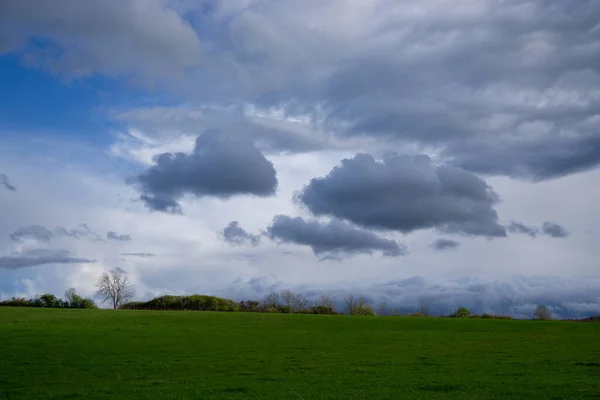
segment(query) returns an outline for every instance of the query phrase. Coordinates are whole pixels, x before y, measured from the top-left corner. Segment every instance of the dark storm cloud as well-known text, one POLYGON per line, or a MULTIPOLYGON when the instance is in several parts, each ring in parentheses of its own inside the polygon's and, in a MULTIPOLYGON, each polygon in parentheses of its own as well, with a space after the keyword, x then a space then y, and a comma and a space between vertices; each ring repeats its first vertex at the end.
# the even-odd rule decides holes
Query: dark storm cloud
POLYGON ((210 196, 225 199, 238 195, 252 195, 264 197, 273 195, 277 187, 276 172, 271 162, 265 158, 252 142, 246 139, 211 130, 198 137, 192 154, 178 153, 163 153, 154 158, 155 165, 130 181, 130 183, 136 184, 142 193, 141 198, 148 208, 157 211, 180 212, 181 208, 178 200, 188 193, 197 197, 210 196))
POLYGON ((485 182, 475 175, 459 168, 434 165, 428 156, 390 156, 379 162, 367 154, 358 154, 353 158, 344 160, 325 177, 315 178, 297 194, 296 199, 306 206, 315 216, 327 215, 347 220, 364 227, 394 230, 406 233, 421 229, 433 228, 446 233, 493 237, 502 237, 506 235, 505 229, 498 222, 497 214, 493 207, 499 200, 497 195, 485 182))
POLYGON ((433 242, 431 246, 434 249, 438 251, 453 249, 454 249, 460 246, 460 243, 454 240, 441 238, 433 242))
POLYGON ((555 238, 563 238, 569 236, 569 233, 565 228, 558 224, 551 222, 545 221, 542 226, 542 230, 544 234, 555 238))
POLYGON ((371 232, 356 228, 345 222, 334 220, 328 223, 323 223, 316 221, 307 221, 300 217, 293 218, 282 215, 276 215, 267 230, 267 234, 271 239, 286 243, 293 243, 311 247, 315 255, 330 259, 362 253, 370 254, 374 251, 380 251, 386 256, 396 257, 406 254, 406 249, 395 241, 383 238, 371 232))
MULTIPOLYGON (((90 0, 83 5, 65 0, 57 0, 51 5, 32 0, 5 0, 0 17, 0 51, 16 51, 32 63, 69 76, 87 76, 96 73, 129 77, 141 75, 182 96, 183 103, 215 105, 215 109, 237 115, 248 105, 274 120, 301 119, 306 131, 325 132, 336 138, 365 137, 384 147, 406 145, 435 149, 452 164, 482 174, 498 174, 534 180, 548 179, 593 168, 600 162, 600 137, 597 128, 600 79, 600 29, 600 6, 597 0, 506 0, 457 1, 422 0, 353 2, 337 0, 217 2, 209 13, 200 2, 153 2, 141 12, 131 0, 124 0, 122 6, 99 0, 90 0), (46 38, 54 46, 49 49, 27 45, 29 36, 46 38), (203 39, 207 57, 201 56, 199 36, 203 39), (150 35, 145 26, 153 26, 158 35, 150 35)), ((327 140, 314 140, 316 135, 290 135, 278 128, 267 134, 259 126, 250 136, 268 140, 273 149, 297 151, 327 147, 327 140)), ((143 199, 152 209, 180 212, 175 196, 156 197, 146 192, 143 199)), ((227 117, 210 127, 229 126, 227 117)), ((180 119, 174 117, 175 129, 180 119)))
POLYGON ((260 242, 260 235, 251 234, 245 230, 241 227, 238 221, 232 221, 221 231, 221 235, 223 239, 230 244, 239 246, 240 245, 249 244, 253 246, 257 246, 260 242))
POLYGON ((9 235, 12 240, 17 242, 22 241, 27 239, 31 239, 41 241, 48 242, 54 237, 54 233, 42 226, 35 225, 28 226, 19 228, 9 235))
POLYGON ((122 242, 127 241, 131 241, 132 240, 130 235, 124 234, 117 234, 116 232, 110 231, 106 234, 106 239, 114 241, 120 241, 122 242))
POLYGON ((540 234, 540 229, 534 226, 529 226, 517 221, 511 221, 505 228, 511 233, 516 233, 525 234, 530 236, 534 238, 540 234))
POLYGON ((0 174, 0 186, 2 186, 6 189, 14 192, 16 191, 16 187, 12 185, 11 184, 9 178, 4 174, 0 174))
POLYGON ((71 264, 94 263, 97 261, 83 258, 73 257, 71 253, 65 250, 56 250, 39 249, 22 252, 15 255, 5 256, 0 256, 0 268, 9 269, 16 269, 48 264, 71 264))
POLYGON ((144 258, 151 258, 156 256, 157 255, 153 253, 139 252, 137 253, 121 253, 122 256, 130 256, 144 258))

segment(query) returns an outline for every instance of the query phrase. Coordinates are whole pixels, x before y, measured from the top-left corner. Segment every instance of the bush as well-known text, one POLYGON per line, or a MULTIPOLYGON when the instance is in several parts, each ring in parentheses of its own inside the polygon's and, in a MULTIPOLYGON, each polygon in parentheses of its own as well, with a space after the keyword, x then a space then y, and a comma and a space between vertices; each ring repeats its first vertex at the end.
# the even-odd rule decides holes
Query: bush
POLYGON ((458 318, 464 318, 469 317, 471 313, 469 309, 465 307, 459 307, 451 316, 451 317, 458 318))
POLYGON ((362 316, 376 316, 376 314, 372 307, 368 305, 364 304, 365 305, 361 305, 354 307, 353 314, 351 315, 362 316))

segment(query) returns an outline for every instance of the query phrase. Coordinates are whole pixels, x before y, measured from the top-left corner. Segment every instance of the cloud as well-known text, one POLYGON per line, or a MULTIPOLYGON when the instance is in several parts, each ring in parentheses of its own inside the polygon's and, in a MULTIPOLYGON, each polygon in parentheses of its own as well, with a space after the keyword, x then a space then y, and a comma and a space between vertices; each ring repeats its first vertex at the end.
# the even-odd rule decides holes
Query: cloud
POLYGON ((32 0, 7 0, 2 2, 2 11, 0 15, 0 37, 7 39, 0 49, 0 53, 14 51, 30 64, 42 67, 53 73, 69 77, 87 77, 97 73, 115 76, 126 76, 151 82, 166 79, 178 79, 186 69, 198 64, 201 60, 201 47, 197 32, 176 12, 167 6, 166 2, 158 0, 131 0, 115 1, 93 0, 82 3, 60 0, 49 3, 32 0), (32 37, 41 39, 44 45, 33 45, 32 37))
POLYGON ((157 255, 153 253, 139 252, 137 253, 121 253, 122 256, 129 256, 145 258, 151 258, 156 256, 157 255))
POLYGON ((42 226, 36 225, 32 225, 28 226, 19 228, 9 235, 12 240, 18 242, 28 239, 31 239, 39 241, 48 242, 54 237, 54 233, 42 226))
POLYGON ((438 251, 445 250, 454 249, 460 246, 460 243, 454 240, 453 240, 441 238, 435 241, 431 246, 434 249, 438 251))
POLYGON ((130 235, 128 235, 124 234, 120 235, 115 232, 111 231, 109 231, 106 236, 106 239, 110 240, 123 242, 126 241, 130 241, 132 240, 130 235))
POLYGON ((506 235, 505 228, 499 224, 497 214, 493 207, 499 202, 498 196, 485 182, 475 175, 459 168, 434 165, 428 156, 389 156, 378 162, 369 154, 358 154, 353 158, 344 160, 325 177, 315 178, 298 193, 296 198, 316 216, 326 215, 348 220, 362 227, 395 230, 406 233, 422 229, 435 228, 441 232, 490 237, 502 237, 506 235))
MULTIPOLYGON (((93 242, 103 242, 107 241, 97 233, 92 230, 87 224, 81 224, 76 228, 68 229, 60 226, 51 231, 45 227, 38 225, 32 225, 19 228, 9 235, 12 240, 18 242, 29 239, 38 241, 49 242, 56 237, 65 237, 75 239, 77 240, 85 238, 93 242)), ((110 231, 106 234, 106 239, 116 241, 130 241, 131 239, 130 235, 119 235, 114 232, 110 231)))
POLYGON ((534 238, 540 234, 540 229, 534 226, 529 226, 517 221, 511 221, 505 228, 511 233, 516 233, 525 234, 530 236, 534 238))
POLYGON ((191 154, 181 153, 163 153, 154 158, 155 165, 129 181, 137 186, 142 193, 140 198, 150 210, 166 212, 181 213, 181 206, 178 202, 186 193, 200 198, 207 196, 226 199, 239 195, 253 195, 263 197, 274 195, 277 187, 276 172, 271 162, 249 141, 241 137, 234 137, 218 131, 207 131, 197 138, 194 150, 191 154))
POLYGON ((311 247, 315 255, 327 258, 338 258, 363 253, 370 254, 374 251, 380 251, 386 256, 396 257, 406 254, 406 249, 395 241, 383 238, 371 232, 356 228, 345 222, 334 220, 328 223, 323 223, 316 221, 307 221, 300 217, 293 218, 283 215, 276 215, 267 230, 267 234, 271 239, 286 243, 293 243, 311 247))
POLYGON ((251 234, 244 230, 240 225, 238 221, 232 221, 221 231, 221 235, 225 241, 232 245, 240 245, 249 244, 253 246, 257 246, 260 242, 260 235, 251 234))
POLYGON ((37 249, 22 252, 15 255, 7 256, 0 256, 0 268, 7 269, 16 269, 48 264, 75 264, 94 263, 97 261, 81 258, 73 257, 69 251, 60 250, 37 249))
POLYGON ((10 191, 16 191, 16 187, 10 184, 9 178, 4 174, 0 174, 0 186, 4 186, 4 188, 10 191))
POLYGON ((569 236, 569 233, 565 228, 558 224, 551 222, 545 221, 542 226, 542 230, 544 234, 555 238, 563 238, 569 236))

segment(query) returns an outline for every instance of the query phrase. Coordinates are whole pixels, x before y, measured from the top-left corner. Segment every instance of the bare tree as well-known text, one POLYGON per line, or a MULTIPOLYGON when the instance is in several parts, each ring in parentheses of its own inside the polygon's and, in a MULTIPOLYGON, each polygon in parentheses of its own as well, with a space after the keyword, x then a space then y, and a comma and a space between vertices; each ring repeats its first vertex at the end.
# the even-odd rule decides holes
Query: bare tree
POLYGON ((308 304, 308 299, 303 295, 296 295, 295 294, 294 299, 293 307, 296 312, 304 311, 307 308, 308 304))
POLYGON ((387 307, 385 302, 381 302, 378 306, 378 315, 380 316, 384 316, 386 315, 387 307))
POLYGON ((423 304, 421 304, 417 309, 416 313, 422 316, 429 316, 429 308, 427 305, 423 304))
POLYGON ((99 279, 96 286, 97 290, 96 294, 102 298, 102 302, 110 301, 112 304, 114 309, 118 309, 122 305, 132 299, 134 295, 134 290, 126 272, 119 267, 108 272, 104 272, 99 279))
POLYGON ((321 294, 318 301, 318 306, 321 306, 330 310, 333 310, 334 306, 334 304, 332 300, 329 295, 325 294, 321 294))
POLYGON ((279 306, 280 302, 280 297, 278 293, 276 292, 271 292, 265 296, 263 300, 263 305, 266 307, 270 307, 275 308, 279 306))
POLYGON ((538 305, 536 309, 533 314, 534 319, 545 320, 551 320, 552 316, 550 312, 545 305, 538 305))
POLYGON ((293 311, 296 299, 296 295, 291 291, 287 289, 281 292, 280 296, 281 300, 285 306, 289 308, 290 311, 293 311))
POLYGON ((345 312, 349 315, 353 315, 354 311, 356 307, 356 300, 354 295, 348 295, 344 300, 344 308, 345 312))

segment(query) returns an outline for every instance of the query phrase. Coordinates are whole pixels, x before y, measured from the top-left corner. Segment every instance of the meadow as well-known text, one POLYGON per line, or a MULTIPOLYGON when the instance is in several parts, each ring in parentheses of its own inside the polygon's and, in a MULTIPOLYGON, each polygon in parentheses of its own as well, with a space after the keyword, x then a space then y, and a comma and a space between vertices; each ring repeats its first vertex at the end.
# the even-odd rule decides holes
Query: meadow
POLYGON ((157 311, 40 309, 3 307, 0 311, 0 399, 398 399, 600 399, 600 324, 571 322, 397 317, 355 317, 345 316, 157 311))

